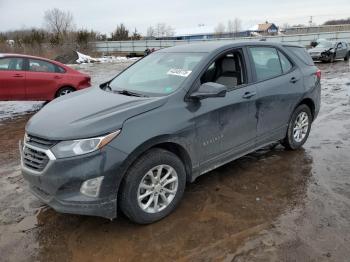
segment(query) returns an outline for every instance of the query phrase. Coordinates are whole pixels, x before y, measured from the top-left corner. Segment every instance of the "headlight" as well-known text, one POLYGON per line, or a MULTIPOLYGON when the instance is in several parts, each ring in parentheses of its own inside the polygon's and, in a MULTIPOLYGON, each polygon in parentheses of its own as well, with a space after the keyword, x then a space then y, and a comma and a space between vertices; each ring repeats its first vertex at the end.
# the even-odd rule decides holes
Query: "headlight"
POLYGON ((98 137, 86 139, 76 140, 62 141, 57 144, 51 149, 54 155, 58 158, 62 158, 69 157, 86 154, 102 148, 102 147, 106 145, 112 140, 119 134, 121 130, 118 130, 105 136, 98 137))

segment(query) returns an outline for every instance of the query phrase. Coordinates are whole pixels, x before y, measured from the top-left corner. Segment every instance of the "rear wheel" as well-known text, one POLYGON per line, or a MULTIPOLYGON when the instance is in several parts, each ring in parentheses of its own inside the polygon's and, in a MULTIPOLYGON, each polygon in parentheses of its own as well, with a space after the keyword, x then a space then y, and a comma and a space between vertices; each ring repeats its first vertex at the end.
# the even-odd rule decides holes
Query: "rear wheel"
POLYGON ((174 154, 166 150, 156 148, 150 150, 143 155, 130 167, 122 184, 119 201, 122 212, 132 221, 141 224, 146 224, 154 222, 163 218, 171 213, 176 207, 183 195, 186 182, 186 175, 184 166, 181 160, 174 154))
POLYGON ((58 97, 71 93, 75 91, 75 89, 71 87, 64 87, 60 89, 59 89, 56 94, 56 97, 58 97))
POLYGON ((293 114, 289 123, 287 133, 285 139, 280 143, 288 149, 294 150, 300 148, 306 141, 309 135, 311 127, 312 119, 312 115, 310 109, 307 105, 303 104, 296 108, 293 114))

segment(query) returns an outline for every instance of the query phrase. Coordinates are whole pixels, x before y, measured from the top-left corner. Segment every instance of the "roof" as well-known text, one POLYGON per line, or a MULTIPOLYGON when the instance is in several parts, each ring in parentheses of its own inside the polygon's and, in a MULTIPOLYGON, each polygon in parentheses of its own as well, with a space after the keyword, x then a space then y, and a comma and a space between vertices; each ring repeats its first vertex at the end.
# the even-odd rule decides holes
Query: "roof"
POLYGON ((52 61, 52 60, 46 58, 35 56, 22 54, 10 53, 0 53, 0 57, 7 57, 12 56, 21 57, 28 58, 39 59, 43 60, 52 61))
POLYGON ((3 57, 18 57, 27 58, 38 59, 50 62, 63 67, 66 68, 67 68, 67 66, 57 61, 41 57, 29 55, 22 54, 10 53, 0 53, 0 58, 3 57))
MULTIPOLYGON (((282 44, 281 43, 271 42, 252 42, 234 41, 230 40, 232 41, 211 41, 195 43, 185 44, 175 46, 162 49, 161 49, 156 52, 184 52, 184 53, 188 52, 209 53, 218 50, 224 50, 228 48, 240 46, 250 45, 273 46, 282 46, 282 44)), ((296 46, 301 47, 298 45, 292 45, 288 44, 288 46, 296 46)))
POLYGON ((258 24, 258 31, 266 31, 272 26, 277 27, 272 23, 264 23, 262 24, 258 24))

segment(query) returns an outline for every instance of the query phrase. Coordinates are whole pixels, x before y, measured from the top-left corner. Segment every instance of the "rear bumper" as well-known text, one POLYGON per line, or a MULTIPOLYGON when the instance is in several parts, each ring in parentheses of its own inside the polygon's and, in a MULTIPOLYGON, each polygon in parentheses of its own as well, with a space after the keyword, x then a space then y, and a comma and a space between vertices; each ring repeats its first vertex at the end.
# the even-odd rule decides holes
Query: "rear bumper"
POLYGON ((21 156, 21 163, 22 175, 29 183, 30 191, 43 202, 47 204, 58 212, 85 215, 104 217, 110 219, 117 217, 117 195, 118 189, 122 176, 118 171, 120 166, 126 157, 126 154, 107 145, 100 151, 76 157, 50 160, 46 167, 40 172, 32 170, 25 166, 21 156), (89 179, 94 178, 104 176, 100 189, 100 193, 98 197, 90 197, 81 193, 80 189, 83 182, 89 179))

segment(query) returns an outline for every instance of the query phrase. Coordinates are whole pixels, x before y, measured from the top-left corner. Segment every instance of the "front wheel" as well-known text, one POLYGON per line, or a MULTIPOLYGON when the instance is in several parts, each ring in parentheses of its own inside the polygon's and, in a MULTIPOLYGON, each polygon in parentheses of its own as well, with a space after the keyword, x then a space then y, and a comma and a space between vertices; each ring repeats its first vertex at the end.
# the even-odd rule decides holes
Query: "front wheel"
POLYGON ((344 56, 344 61, 348 61, 349 59, 350 53, 349 51, 345 57, 344 56))
POLYGON ((309 135, 311 127, 312 121, 312 115, 310 109, 307 105, 303 104, 296 108, 293 114, 289 123, 287 133, 285 138, 282 142, 282 145, 289 149, 294 150, 300 148, 306 141, 309 135))
POLYGON ((163 218, 172 212, 176 207, 183 195, 186 182, 186 175, 184 165, 180 159, 174 154, 166 150, 156 148, 150 150, 143 155, 130 167, 122 184, 120 197, 119 201, 121 209, 128 218, 134 222, 141 224, 146 224, 154 222, 163 218))

